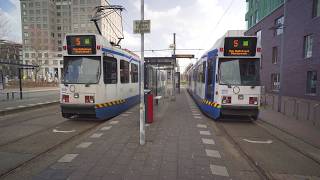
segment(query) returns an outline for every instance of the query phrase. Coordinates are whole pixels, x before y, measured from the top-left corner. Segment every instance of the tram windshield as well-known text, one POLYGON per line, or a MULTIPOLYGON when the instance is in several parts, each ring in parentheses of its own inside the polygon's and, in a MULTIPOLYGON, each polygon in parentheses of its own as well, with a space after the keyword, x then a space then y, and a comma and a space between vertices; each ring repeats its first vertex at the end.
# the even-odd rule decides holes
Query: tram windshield
POLYGON ((100 57, 98 56, 86 56, 88 57, 80 56, 69 56, 64 57, 64 83, 79 84, 95 84, 99 82, 100 72, 100 57))
POLYGON ((242 58, 238 59, 220 59, 219 64, 219 74, 220 84, 231 85, 253 86, 259 86, 260 84, 260 63, 259 59, 253 59, 242 58))

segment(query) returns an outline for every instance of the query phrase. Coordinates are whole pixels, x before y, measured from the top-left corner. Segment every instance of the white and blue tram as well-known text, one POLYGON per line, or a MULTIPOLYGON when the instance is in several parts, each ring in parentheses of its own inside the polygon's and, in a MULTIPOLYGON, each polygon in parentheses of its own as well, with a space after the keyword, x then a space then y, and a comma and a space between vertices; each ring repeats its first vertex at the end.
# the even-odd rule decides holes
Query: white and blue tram
POLYGON ((139 102, 139 66, 140 62, 138 56, 131 52, 111 45, 104 37, 94 34, 68 34, 66 36, 63 48, 63 63, 64 61, 63 77, 61 85, 61 91, 60 100, 62 116, 68 118, 74 116, 95 118, 101 120, 110 118, 115 116, 126 110, 139 102))
POLYGON ((260 70, 261 46, 257 37, 248 36, 244 36, 242 31, 229 31, 215 43, 214 47, 207 52, 187 71, 188 79, 187 89, 202 111, 210 117, 216 119, 224 115, 232 115, 249 116, 256 120, 259 112, 261 88, 260 83, 260 70))

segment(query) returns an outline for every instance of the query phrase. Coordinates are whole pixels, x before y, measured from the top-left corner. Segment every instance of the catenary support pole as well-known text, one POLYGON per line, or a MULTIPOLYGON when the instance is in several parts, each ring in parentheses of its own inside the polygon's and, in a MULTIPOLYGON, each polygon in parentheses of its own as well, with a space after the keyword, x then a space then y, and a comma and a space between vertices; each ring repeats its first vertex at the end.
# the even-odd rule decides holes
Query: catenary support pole
POLYGON ((173 54, 174 60, 172 74, 172 86, 173 84, 172 89, 172 100, 175 100, 175 74, 176 60, 176 56, 175 58, 176 54, 176 33, 173 33, 173 54))
POLYGON ((21 72, 22 68, 18 68, 19 84, 20 94, 20 99, 23 99, 22 88, 22 83, 21 72))
MULTIPOLYGON (((145 113, 144 94, 144 34, 142 31, 141 36, 141 52, 140 71, 140 145, 144 145, 145 143, 145 113)), ((145 20, 144 19, 144 0, 141 0, 141 21, 145 20)))

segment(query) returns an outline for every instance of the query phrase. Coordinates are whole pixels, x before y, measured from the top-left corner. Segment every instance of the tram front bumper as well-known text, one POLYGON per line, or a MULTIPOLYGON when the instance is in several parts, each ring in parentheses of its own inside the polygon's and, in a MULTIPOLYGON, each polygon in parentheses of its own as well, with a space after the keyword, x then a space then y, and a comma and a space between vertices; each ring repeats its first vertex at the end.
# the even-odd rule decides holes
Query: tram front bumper
POLYGON ((95 117, 96 112, 95 111, 95 105, 90 104, 92 105, 76 104, 60 104, 61 109, 62 113, 63 114, 76 115, 93 116, 95 117))
POLYGON ((259 112, 259 107, 257 106, 242 106, 226 105, 222 105, 221 109, 220 111, 222 115, 230 115, 247 116, 258 116, 259 112))

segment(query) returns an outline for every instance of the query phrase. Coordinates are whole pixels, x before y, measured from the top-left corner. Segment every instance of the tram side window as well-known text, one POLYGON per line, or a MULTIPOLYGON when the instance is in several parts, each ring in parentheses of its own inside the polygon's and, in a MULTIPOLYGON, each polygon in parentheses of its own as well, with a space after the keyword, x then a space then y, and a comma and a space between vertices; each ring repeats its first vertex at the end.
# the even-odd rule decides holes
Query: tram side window
POLYGON ((203 65, 202 64, 198 66, 198 77, 197 81, 200 82, 202 82, 203 72, 203 65))
POLYGON ((107 84, 117 84, 117 59, 111 57, 105 56, 104 57, 104 62, 103 60, 104 68, 104 83, 107 84))
POLYGON ((124 60, 120 60, 120 77, 121 83, 129 83, 129 62, 128 62, 124 60))
POLYGON ((203 64, 202 69, 203 67, 202 74, 202 80, 201 78, 202 83, 205 83, 205 78, 206 66, 206 62, 203 62, 203 64))
POLYGON ((134 83, 138 82, 138 65, 132 63, 131 66, 131 79, 132 83, 134 83))

